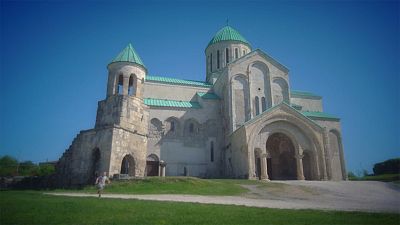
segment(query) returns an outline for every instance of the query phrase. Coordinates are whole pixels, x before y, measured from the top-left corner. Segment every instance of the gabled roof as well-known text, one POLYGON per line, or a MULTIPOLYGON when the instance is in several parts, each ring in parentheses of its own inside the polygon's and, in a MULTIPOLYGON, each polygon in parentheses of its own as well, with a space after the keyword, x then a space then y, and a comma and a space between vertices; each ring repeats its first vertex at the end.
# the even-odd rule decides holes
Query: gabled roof
POLYGON ((330 114, 324 112, 320 112, 304 111, 305 112, 300 112, 304 115, 312 119, 328 120, 333 121, 340 121, 340 118, 337 117, 330 114))
POLYGON ((238 41, 248 45, 251 46, 249 42, 236 30, 230 26, 227 25, 218 31, 210 41, 207 46, 206 48, 213 44, 224 41, 238 41))
POLYGON ((138 64, 144 67, 145 67, 144 63, 143 62, 139 56, 130 43, 117 55, 117 57, 112 60, 110 64, 116 62, 129 62, 138 64))
POLYGON ((149 106, 166 107, 186 108, 193 108, 197 109, 201 108, 201 105, 197 102, 185 101, 173 100, 163 99, 145 98, 143 103, 149 106))
MULTIPOLYGON (((247 54, 229 63, 228 65, 233 64, 237 63, 235 62, 240 62, 245 60, 253 55, 258 54, 264 58, 268 61, 273 65, 277 67, 286 73, 290 72, 289 71, 289 69, 285 66, 273 58, 263 51, 259 49, 255 49, 247 54)), ((224 67, 224 69, 226 68, 228 67, 224 67)))
POLYGON ((149 82, 164 83, 168 84, 177 85, 192 86, 203 87, 208 88, 212 86, 212 85, 206 82, 201 81, 189 80, 175 78, 156 76, 146 76, 145 81, 149 82))
POLYGON ((307 119, 305 120, 312 124, 314 125, 312 126, 319 128, 317 129, 322 129, 322 127, 310 118, 306 116, 294 108, 289 105, 285 102, 283 102, 270 108, 253 118, 245 122, 243 125, 248 125, 256 121, 260 118, 264 116, 266 114, 275 110, 279 108, 285 107, 295 114, 296 114, 301 117, 307 119))

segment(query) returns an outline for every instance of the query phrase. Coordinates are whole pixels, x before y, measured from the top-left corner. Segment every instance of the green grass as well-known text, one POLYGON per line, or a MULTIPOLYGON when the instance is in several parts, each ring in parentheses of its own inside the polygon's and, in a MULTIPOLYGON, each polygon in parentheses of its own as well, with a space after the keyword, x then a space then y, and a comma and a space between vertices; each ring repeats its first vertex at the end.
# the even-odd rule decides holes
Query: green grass
POLYGON ((331 225, 338 224, 360 224, 364 225, 377 224, 399 224, 400 218, 399 214, 321 211, 313 210, 288 210, 234 206, 213 205, 205 204, 164 202, 129 200, 67 197, 43 195, 39 192, 29 191, 0 191, 0 224, 38 224, 42 225, 53 224, 164 224, 277 224, 327 224, 331 225))
MULTIPOLYGON (((183 194, 206 195, 223 195, 228 196, 239 195, 248 191, 239 184, 262 183, 258 181, 240 180, 208 179, 202 179, 190 177, 167 177, 163 178, 157 177, 151 177, 149 178, 136 180, 122 181, 116 181, 106 186, 105 191, 106 193, 127 194, 183 194)), ((95 186, 91 185, 79 190, 66 190, 68 191, 81 192, 94 193, 97 191, 95 186)), ((65 190, 56 190, 59 191, 67 191, 65 190)))

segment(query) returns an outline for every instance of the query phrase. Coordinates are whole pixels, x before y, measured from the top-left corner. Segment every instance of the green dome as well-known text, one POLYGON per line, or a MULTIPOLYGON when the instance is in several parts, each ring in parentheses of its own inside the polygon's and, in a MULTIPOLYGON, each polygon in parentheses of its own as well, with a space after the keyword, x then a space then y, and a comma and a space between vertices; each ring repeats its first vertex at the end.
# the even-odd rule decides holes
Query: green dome
POLYGON ((112 60, 110 64, 116 62, 129 62, 138 64, 144 67, 145 67, 141 59, 134 49, 130 43, 129 43, 127 47, 120 52, 117 57, 112 60))
POLYGON ((213 44, 218 42, 225 41, 237 41, 241 42, 250 46, 250 44, 238 31, 231 27, 227 25, 218 31, 214 37, 212 38, 207 46, 208 47, 213 44))

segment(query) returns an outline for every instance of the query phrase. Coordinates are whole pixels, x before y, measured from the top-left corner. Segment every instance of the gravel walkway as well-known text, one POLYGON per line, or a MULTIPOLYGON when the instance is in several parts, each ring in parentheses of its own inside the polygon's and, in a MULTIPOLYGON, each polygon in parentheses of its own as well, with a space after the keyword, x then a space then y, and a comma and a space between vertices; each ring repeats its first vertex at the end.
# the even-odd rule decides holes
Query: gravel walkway
MULTIPOLYGON (((254 185, 241 185, 250 191, 242 196, 211 196, 189 195, 164 194, 158 195, 142 195, 120 194, 103 194, 102 198, 132 199, 162 201, 187 202, 213 204, 234 205, 287 209, 315 209, 328 210, 351 211, 382 212, 391 212, 400 213, 400 188, 395 185, 386 183, 370 181, 357 182, 345 181, 340 182, 320 181, 273 181, 260 186, 254 185)), ((44 194, 77 197, 97 197, 97 194, 73 193, 46 193, 44 194)))

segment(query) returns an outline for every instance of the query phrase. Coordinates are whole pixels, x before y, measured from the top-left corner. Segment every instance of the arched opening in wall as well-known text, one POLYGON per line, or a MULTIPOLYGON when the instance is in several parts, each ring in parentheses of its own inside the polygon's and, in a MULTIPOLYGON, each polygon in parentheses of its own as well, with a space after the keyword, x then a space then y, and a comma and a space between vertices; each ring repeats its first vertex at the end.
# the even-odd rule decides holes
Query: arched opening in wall
POLYGON ((343 170, 341 162, 342 161, 341 150, 341 146, 339 133, 335 130, 331 130, 329 133, 329 155, 328 153, 330 164, 331 162, 331 177, 329 177, 333 180, 342 180, 343 178, 343 170))
POLYGON ((121 174, 125 174, 133 177, 134 175, 135 177, 135 161, 132 155, 126 155, 123 159, 121 165, 120 175, 121 174))
POLYGON ((136 94, 137 84, 137 80, 135 75, 131 74, 129 79, 128 94, 130 96, 135 96, 136 94))
POLYGON ((152 138, 160 138, 162 135, 162 123, 159 119, 155 118, 153 118, 150 120, 149 129, 149 137, 152 138))
POLYGON ((213 162, 214 162, 214 143, 212 140, 210 143, 210 161, 213 162))
POLYGON ((180 129, 180 125, 178 119, 174 117, 169 117, 165 122, 166 127, 165 128, 166 132, 166 136, 169 137, 175 137, 179 135, 180 129))
POLYGON ((269 176, 271 180, 290 180, 297 179, 296 167, 295 154, 295 148, 293 143, 289 137, 282 133, 273 133, 268 139, 266 143, 266 148, 270 153, 271 158, 269 163, 267 163, 271 165, 269 176))
POLYGON ((234 111, 233 115, 234 117, 234 129, 235 129, 241 126, 247 121, 248 121, 252 112, 251 113, 250 106, 252 101, 249 96, 249 88, 247 80, 245 76, 240 74, 235 76, 232 80, 232 103, 234 111))
POLYGON ((255 114, 256 116, 260 114, 259 109, 259 98, 257 95, 255 98, 255 114))
POLYGON ((273 79, 272 90, 274 98, 274 105, 276 105, 282 102, 290 103, 289 102, 289 96, 288 85, 286 81, 282 78, 278 78, 280 77, 273 79))
POLYGON ((210 72, 214 71, 213 70, 213 56, 211 52, 210 57, 210 72))
POLYGON ((265 97, 262 97, 261 100, 262 107, 262 111, 263 113, 266 109, 266 104, 265 97))
POLYGON ((158 176, 159 174, 159 166, 160 162, 159 161, 159 157, 157 155, 153 154, 152 154, 148 156, 146 160, 146 175, 149 176, 158 176))
POLYGON ((191 118, 191 119, 186 120, 184 124, 184 133, 183 131, 184 136, 189 136, 193 137, 198 135, 200 130, 200 124, 195 119, 191 118))
POLYGON ((118 78, 117 89, 116 93, 120 95, 124 94, 123 93, 123 76, 121 73, 118 78))
POLYGON ((225 53, 226 51, 226 64, 230 63, 229 62, 229 50, 227 47, 225 53))
POLYGON ((90 177, 89 183, 94 183, 94 182, 96 179, 103 171, 99 171, 100 169, 100 157, 101 157, 99 148, 94 148, 92 152, 91 159, 91 167, 89 171, 90 177))
POLYGON ((303 171, 305 179, 306 180, 311 180, 313 179, 312 172, 312 153, 308 151, 304 151, 303 154, 304 155, 302 161, 303 159, 303 171))
POLYGON ((262 105, 265 104, 265 110, 268 108, 272 106, 271 103, 271 92, 270 75, 268 66, 263 62, 259 61, 257 61, 255 62, 249 66, 249 68, 251 75, 249 78, 250 80, 251 89, 257 89, 259 97, 264 97, 264 101, 261 101, 261 105, 258 109, 262 109, 263 112, 262 105))
POLYGON ((235 48, 235 59, 239 58, 239 53, 238 48, 235 48))
POLYGON ((218 49, 217 51, 217 69, 221 68, 220 67, 220 53, 218 49))

